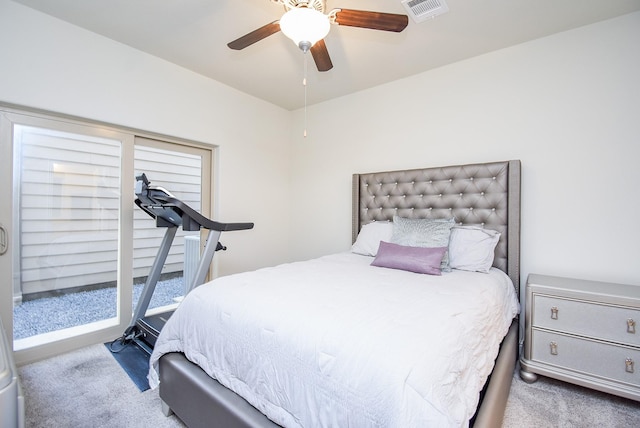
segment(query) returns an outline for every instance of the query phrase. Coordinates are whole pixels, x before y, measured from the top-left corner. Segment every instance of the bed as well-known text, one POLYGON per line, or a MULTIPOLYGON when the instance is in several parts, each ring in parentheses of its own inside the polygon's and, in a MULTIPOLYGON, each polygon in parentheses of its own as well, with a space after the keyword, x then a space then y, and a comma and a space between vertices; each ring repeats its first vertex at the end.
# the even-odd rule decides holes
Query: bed
POLYGON ((165 414, 176 413, 188 426, 255 427, 300 426, 500 426, 516 361, 519 276, 520 191, 520 161, 495 162, 353 175, 352 251, 216 279, 189 294, 163 329, 152 355, 149 378, 152 387, 158 386, 165 414), (419 254, 414 254, 415 227, 438 231, 449 228, 447 242, 457 236, 457 246, 418 244, 419 254), (482 268, 477 267, 478 258, 466 257, 470 237, 480 234, 492 237, 490 270, 485 255, 481 256, 482 268))

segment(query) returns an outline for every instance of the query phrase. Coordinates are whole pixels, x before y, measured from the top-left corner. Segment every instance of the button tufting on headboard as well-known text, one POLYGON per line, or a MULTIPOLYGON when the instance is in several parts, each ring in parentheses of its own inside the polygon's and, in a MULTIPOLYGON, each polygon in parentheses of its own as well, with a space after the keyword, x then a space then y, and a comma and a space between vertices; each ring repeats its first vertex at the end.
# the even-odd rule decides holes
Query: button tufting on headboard
POLYGON ((520 182, 520 161, 511 161, 372 173, 364 174, 353 174, 353 241, 363 225, 373 221, 392 221, 394 215, 410 218, 455 218, 456 223, 481 225, 501 232, 501 237, 497 247, 494 265, 509 274, 516 285, 519 284, 520 182))

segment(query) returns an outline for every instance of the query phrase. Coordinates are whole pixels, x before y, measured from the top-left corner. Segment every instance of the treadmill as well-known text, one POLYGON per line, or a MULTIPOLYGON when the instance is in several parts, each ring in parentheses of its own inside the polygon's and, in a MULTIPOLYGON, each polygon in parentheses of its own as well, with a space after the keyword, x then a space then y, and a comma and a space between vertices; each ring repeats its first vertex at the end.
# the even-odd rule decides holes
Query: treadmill
POLYGON ((136 197, 135 204, 150 216, 156 220, 156 226, 166 228, 165 234, 133 314, 132 321, 120 339, 123 344, 134 343, 147 353, 151 353, 161 329, 172 314, 173 310, 149 316, 145 316, 150 302, 178 228, 182 227, 183 231, 198 231, 203 228, 208 230, 204 251, 201 256, 192 282, 185 287, 185 294, 204 282, 215 252, 227 249, 218 241, 222 232, 253 229, 254 223, 222 223, 214 221, 205 217, 175 197, 164 188, 157 186, 151 186, 146 174, 142 174, 136 177, 136 197))

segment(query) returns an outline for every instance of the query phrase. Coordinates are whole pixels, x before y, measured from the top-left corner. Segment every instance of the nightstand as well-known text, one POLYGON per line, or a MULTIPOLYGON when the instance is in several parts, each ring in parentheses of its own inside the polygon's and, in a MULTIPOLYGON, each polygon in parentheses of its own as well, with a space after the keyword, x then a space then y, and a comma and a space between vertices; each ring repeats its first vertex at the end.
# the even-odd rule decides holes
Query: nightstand
POLYGON ((538 374, 640 401, 640 286, 590 281, 531 274, 528 278, 526 286, 524 355, 520 358, 520 375, 526 382, 535 382, 538 374))

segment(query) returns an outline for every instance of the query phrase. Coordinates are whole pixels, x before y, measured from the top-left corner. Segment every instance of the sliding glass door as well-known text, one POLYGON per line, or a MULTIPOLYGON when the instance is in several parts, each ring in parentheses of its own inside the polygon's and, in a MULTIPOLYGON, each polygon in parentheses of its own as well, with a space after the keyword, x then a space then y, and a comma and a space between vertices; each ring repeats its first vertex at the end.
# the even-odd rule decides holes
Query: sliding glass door
MULTIPOLYGON (((10 179, 0 184, 4 200, 0 215, 0 236, 7 250, 0 258, 0 302, 4 327, 12 333, 17 361, 30 361, 82 346, 117 338, 131 321, 133 308, 165 230, 134 205, 135 176, 144 172, 153 185, 160 185, 205 215, 209 215, 212 150, 139 137, 133 134, 99 126, 0 111, 0 136, 3 154, 1 179, 10 179)), ((195 258, 199 256, 199 233, 182 234, 177 237, 158 284, 158 297, 153 299, 151 307, 164 308, 177 305, 184 293, 183 278, 191 259, 185 257, 185 247, 195 248, 195 258)))

